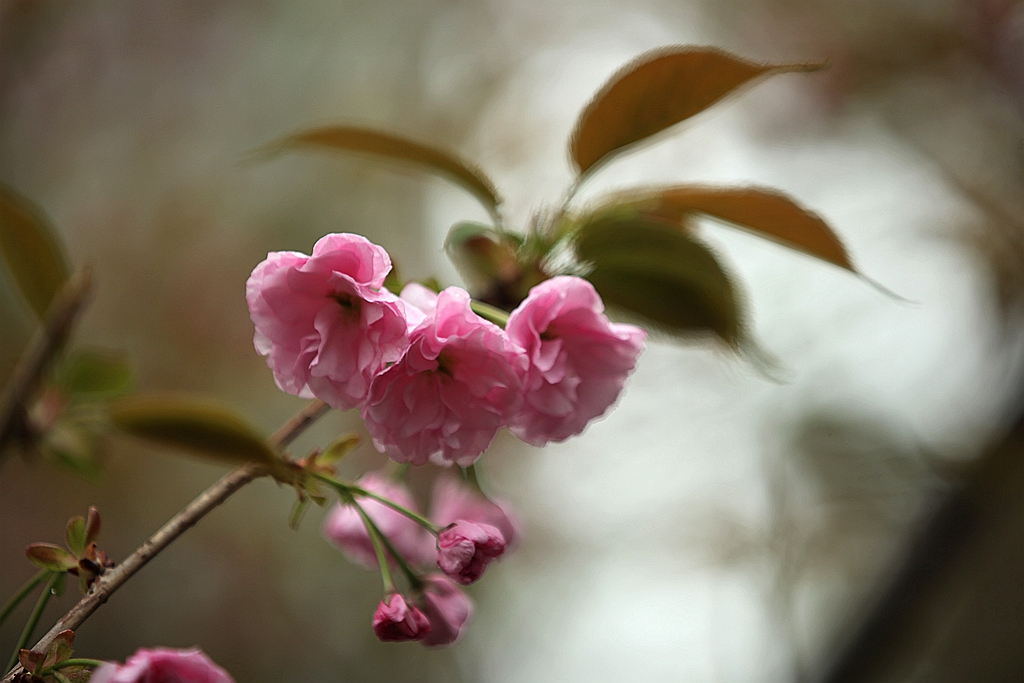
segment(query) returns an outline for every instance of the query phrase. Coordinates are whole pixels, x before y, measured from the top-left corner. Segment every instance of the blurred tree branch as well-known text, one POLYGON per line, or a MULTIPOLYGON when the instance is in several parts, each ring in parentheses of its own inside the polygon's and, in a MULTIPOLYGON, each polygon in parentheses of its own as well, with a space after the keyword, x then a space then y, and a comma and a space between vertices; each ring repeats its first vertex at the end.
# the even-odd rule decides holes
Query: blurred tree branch
POLYGON ((38 386, 40 380, 50 363, 62 350, 79 316, 88 300, 91 289, 91 272, 87 269, 82 269, 69 280, 50 308, 46 319, 34 337, 7 384, 0 405, 0 463, 10 442, 28 436, 28 426, 25 421, 27 405, 38 386))
POLYGON ((815 680, 821 683, 862 683, 888 681, 1020 681, 1024 677, 1024 436, 1023 418, 1000 445, 975 461, 960 486, 949 493, 910 546, 900 565, 870 598, 863 613, 855 618, 836 654, 815 680))
MULTIPOLYGON (((47 652, 57 634, 67 629, 75 630, 121 586, 147 563, 206 515, 222 503, 234 493, 253 480, 269 473, 267 466, 249 462, 226 475, 196 498, 173 517, 121 563, 97 579, 87 594, 62 617, 31 649, 47 652)), ((310 425, 331 409, 321 400, 313 400, 272 435, 268 441, 275 450, 285 447, 301 434, 310 425)), ((11 683, 22 669, 16 667, 3 678, 2 683, 11 683)))

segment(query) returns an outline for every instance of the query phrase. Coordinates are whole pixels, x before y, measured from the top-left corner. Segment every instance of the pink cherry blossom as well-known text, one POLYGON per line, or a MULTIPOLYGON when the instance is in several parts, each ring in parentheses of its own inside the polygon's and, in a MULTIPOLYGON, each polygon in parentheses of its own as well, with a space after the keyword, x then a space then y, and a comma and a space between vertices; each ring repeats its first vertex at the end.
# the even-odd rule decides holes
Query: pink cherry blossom
POLYGON ((488 524, 477 524, 463 520, 459 520, 439 534, 437 542, 437 565, 446 575, 459 584, 468 585, 479 580, 490 562, 502 555, 507 547, 504 537, 498 529, 488 524))
POLYGON ((448 577, 438 573, 434 573, 423 577, 424 588, 422 609, 430 624, 430 631, 421 642, 424 646, 433 647, 451 645, 458 641, 473 614, 473 605, 467 595, 448 577))
POLYGON ((357 234, 328 234, 315 244, 312 256, 294 252, 273 252, 253 270, 246 287, 250 316, 256 328, 254 344, 258 352, 266 357, 277 384, 283 391, 305 397, 317 396, 335 408, 347 409, 358 406, 365 400, 373 377, 387 365, 400 357, 409 343, 404 303, 383 287, 384 278, 392 267, 386 251, 357 234))
POLYGON ((435 311, 411 332, 409 349, 404 356, 377 376, 361 414, 377 448, 397 461, 421 465, 432 459, 442 464, 455 463, 464 466, 471 464, 490 444, 497 432, 518 409, 520 402, 520 377, 525 370, 526 359, 498 327, 482 319, 470 310, 470 296, 462 289, 451 287, 438 294, 435 311))
POLYGON ((374 614, 372 623, 374 632, 381 641, 388 642, 397 642, 422 639, 431 631, 431 625, 424 613, 414 606, 407 603, 402 595, 396 593, 385 597, 379 604, 374 614))
MULTIPOLYGON (((408 563, 424 565, 434 561, 435 543, 432 535, 416 522, 382 503, 367 497, 358 498, 359 504, 370 518, 408 563)), ((323 535, 352 561, 370 569, 378 567, 377 558, 369 535, 357 510, 352 506, 338 503, 324 519, 323 535)), ((377 494, 413 511, 418 511, 414 500, 405 486, 380 472, 372 472, 366 474, 355 483, 362 488, 377 494)))
POLYGON ((610 322, 603 313, 603 303, 593 286, 587 280, 559 275, 532 288, 528 296, 510 316, 506 329, 509 338, 525 350, 530 362, 524 385, 524 404, 509 426, 512 432, 528 443, 540 446, 552 441, 562 441, 581 432, 591 420, 602 415, 616 401, 644 346, 646 332, 635 326, 610 322))
POLYGON ((197 648, 185 650, 162 648, 143 649, 138 650, 122 664, 107 663, 97 668, 90 678, 90 683, 235 683, 233 678, 197 648))
POLYGON ((405 302, 410 305, 407 309, 411 308, 423 314, 416 322, 413 327, 417 326, 425 317, 434 315, 437 305, 438 297, 438 293, 416 282, 410 282, 404 286, 400 294, 400 298, 405 302))
POLYGON ((503 502, 495 502, 487 498, 476 488, 457 477, 442 473, 435 482, 432 497, 430 519, 439 526, 445 527, 459 520, 463 520, 479 524, 486 524, 496 528, 502 535, 507 547, 506 552, 513 550, 520 535, 520 523, 510 506, 503 502))

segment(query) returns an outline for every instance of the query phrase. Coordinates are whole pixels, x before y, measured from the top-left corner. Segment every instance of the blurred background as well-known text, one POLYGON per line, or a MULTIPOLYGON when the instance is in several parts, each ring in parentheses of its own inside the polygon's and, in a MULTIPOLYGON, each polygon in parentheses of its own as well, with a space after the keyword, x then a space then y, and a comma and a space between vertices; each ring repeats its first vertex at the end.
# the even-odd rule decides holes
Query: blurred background
MULTIPOLYGON (((368 625, 380 595, 379 576, 348 564, 319 534, 319 509, 295 533, 286 527, 293 495, 265 481, 243 490, 128 582, 77 634, 82 656, 123 659, 139 646, 201 646, 241 682, 398 681, 982 681, 1024 681, 1024 542, 1020 432, 1024 285, 1024 4, 1009 0, 637 0, 168 1, 1 0, 0 5, 0 179, 37 201, 53 218, 75 264, 92 264, 97 287, 76 343, 126 350, 136 367, 138 389, 202 392, 236 407, 268 433, 304 403, 279 391, 253 346, 243 282, 269 250, 308 251, 325 232, 358 232, 387 248, 407 278, 437 275, 443 283, 459 283, 440 246, 452 222, 487 218, 473 200, 444 183, 361 158, 300 153, 259 167, 240 164, 247 151, 296 129, 333 122, 370 125, 455 150, 494 178, 515 226, 557 201, 572 178, 565 145, 579 109, 616 69, 642 51, 666 44, 713 44, 760 61, 831 61, 824 73, 777 76, 697 117, 672 137, 608 166, 584 188, 583 202, 613 188, 679 181, 777 186, 826 218, 844 240, 861 272, 909 301, 897 300, 844 271, 710 223, 700 232, 744 284, 752 334, 783 368, 781 384, 710 343, 653 339, 616 410, 575 440, 539 452, 503 433, 481 463, 489 490, 522 510, 527 540, 471 590, 479 612, 464 641, 448 651, 377 643, 368 625)), ((104 457, 105 475, 90 483, 48 464, 9 458, 0 471, 0 594, 9 595, 34 571, 22 555, 30 541, 60 541, 67 518, 96 504, 104 518, 101 546, 120 560, 225 469, 116 439, 104 457)), ((8 376, 33 329, 32 316, 0 273, 0 381, 8 376)), ((361 426, 353 415, 331 414, 294 447, 297 454, 361 426)), ((366 443, 343 467, 353 477, 384 462, 366 443)), ((0 652, 14 646, 22 619, 0 628, 0 652)), ((70 589, 43 621, 49 624, 75 600, 70 589)))

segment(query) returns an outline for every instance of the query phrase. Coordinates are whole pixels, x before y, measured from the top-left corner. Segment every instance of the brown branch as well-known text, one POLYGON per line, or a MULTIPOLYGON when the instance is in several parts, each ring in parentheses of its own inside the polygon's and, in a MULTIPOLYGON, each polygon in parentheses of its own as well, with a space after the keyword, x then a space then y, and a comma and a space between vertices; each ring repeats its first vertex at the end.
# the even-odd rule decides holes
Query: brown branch
POLYGON ((81 269, 69 280, 50 306, 45 320, 34 336, 26 352, 22 357, 6 386, 0 404, 0 458, 10 440, 23 433, 26 428, 25 417, 28 402, 37 388, 40 380, 53 358, 60 352, 87 300, 91 289, 91 275, 89 269, 81 269))
MULTIPOLYGON (((179 512, 122 562, 96 580, 88 593, 61 618, 34 646, 33 650, 47 652, 57 634, 66 629, 75 630, 123 584, 149 561, 168 546, 183 533, 246 484, 269 473, 267 466, 250 463, 242 466, 228 474, 201 494, 179 512)), ((309 426, 331 409, 321 400, 313 400, 303 409, 271 436, 269 440, 273 447, 282 448, 293 441, 309 426)), ((21 669, 17 667, 3 678, 2 683, 9 683, 21 669)))

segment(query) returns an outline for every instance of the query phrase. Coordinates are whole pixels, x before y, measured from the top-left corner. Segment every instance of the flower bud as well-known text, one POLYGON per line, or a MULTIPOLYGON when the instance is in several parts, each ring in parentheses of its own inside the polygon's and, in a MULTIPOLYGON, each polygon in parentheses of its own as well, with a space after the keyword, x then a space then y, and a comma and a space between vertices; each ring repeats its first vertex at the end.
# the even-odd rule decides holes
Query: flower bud
POLYGON ((430 630, 421 642, 424 646, 431 647, 447 646, 456 643, 473 615, 473 605, 467 595, 450 579, 442 574, 436 573, 423 577, 424 588, 423 599, 423 611, 430 623, 430 630))
POLYGON ((430 519, 439 526, 446 527, 459 520, 463 520, 479 524, 486 524, 496 528, 500 531, 507 546, 506 551, 512 551, 521 534, 521 525, 512 508, 506 502, 489 500, 477 487, 469 485, 458 477, 443 473, 435 481, 432 497, 430 519))
POLYGON ((472 584, 479 579, 490 562, 503 554, 507 545, 500 531, 493 526, 486 524, 477 524, 460 519, 453 526, 439 533, 437 544, 438 549, 437 562, 438 567, 455 582, 464 585, 472 584))
POLYGON ((431 625, 426 616, 417 607, 407 604, 403 596, 396 593, 385 597, 379 604, 373 618, 373 629, 378 638, 384 642, 396 642, 422 639, 431 631, 431 625))

